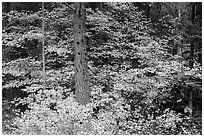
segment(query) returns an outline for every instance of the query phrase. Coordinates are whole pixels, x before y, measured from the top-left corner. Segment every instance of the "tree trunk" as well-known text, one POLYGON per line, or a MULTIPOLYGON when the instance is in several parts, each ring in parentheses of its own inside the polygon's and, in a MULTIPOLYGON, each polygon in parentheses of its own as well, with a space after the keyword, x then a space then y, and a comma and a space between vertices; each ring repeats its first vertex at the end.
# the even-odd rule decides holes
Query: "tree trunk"
POLYGON ((190 69, 192 69, 194 65, 194 41, 193 41, 190 46, 190 58, 189 65, 190 69))
MULTIPOLYGON (((190 47, 190 60, 189 65, 190 69, 192 69, 194 64, 194 41, 192 41, 190 47)), ((192 11, 191 18, 192 24, 195 24, 196 8, 196 4, 194 3, 192 6, 192 10, 191 13, 192 11)))
POLYGON ((147 18, 150 18, 150 6, 148 2, 146 5, 147 18))
POLYGON ((75 10, 74 15, 73 25, 74 29, 74 49, 75 59, 74 63, 75 69, 75 86, 76 100, 81 104, 86 104, 90 102, 90 96, 88 82, 87 70, 88 70, 87 66, 86 57, 85 59, 87 47, 85 35, 86 29, 86 24, 85 26, 86 18, 85 3, 75 2, 77 3, 74 3, 75 10))
POLYGON ((178 17, 180 23, 181 21, 181 2, 179 2, 178 5, 178 17))
POLYGON ((193 88, 190 89, 189 102, 189 107, 190 109, 189 116, 191 120, 193 116, 193 88))
POLYGON ((191 12, 191 19, 193 25, 195 22, 196 10, 196 6, 195 2, 192 6, 192 12, 191 10, 192 14, 191 12))

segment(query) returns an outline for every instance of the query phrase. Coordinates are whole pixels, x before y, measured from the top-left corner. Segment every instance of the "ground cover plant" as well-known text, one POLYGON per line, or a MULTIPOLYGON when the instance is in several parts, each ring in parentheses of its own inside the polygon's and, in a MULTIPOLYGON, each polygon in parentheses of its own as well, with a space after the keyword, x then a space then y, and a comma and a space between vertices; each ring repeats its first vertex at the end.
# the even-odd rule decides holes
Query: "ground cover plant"
POLYGON ((151 2, 111 2, 105 3, 99 2, 75 3, 61 2, 45 3, 42 9, 42 3, 5 2, 1 5, 3 9, 2 16, 2 133, 8 135, 114 135, 202 135, 202 24, 202 3, 190 2, 175 3, 151 2), (35 3, 35 6, 28 6, 35 3))

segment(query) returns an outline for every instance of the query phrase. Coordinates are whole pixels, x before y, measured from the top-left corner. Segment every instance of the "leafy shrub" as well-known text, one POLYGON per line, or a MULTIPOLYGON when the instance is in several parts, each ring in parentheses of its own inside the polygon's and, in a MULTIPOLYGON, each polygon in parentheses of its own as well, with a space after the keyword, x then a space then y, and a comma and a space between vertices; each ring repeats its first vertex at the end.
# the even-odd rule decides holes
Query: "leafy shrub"
MULTIPOLYGON (((13 124, 18 128, 11 133, 14 134, 66 134, 76 134, 81 131, 82 128, 87 128, 88 124, 86 123, 91 113, 89 112, 91 111, 89 107, 79 105, 76 101, 74 101, 73 97, 68 97, 67 99, 63 99, 63 101, 61 97, 60 98, 61 92, 57 92, 60 94, 58 94, 53 90, 48 90, 44 91, 46 92, 48 96, 42 101, 42 95, 39 93, 43 91, 41 90, 40 90, 38 95, 34 96, 36 101, 31 100, 30 102, 28 100, 25 102, 29 103, 29 107, 30 110, 25 111, 25 112, 21 117, 17 118, 13 124)), ((31 95, 28 99, 30 98, 31 99, 31 95)))
POLYGON ((32 25, 33 26, 37 26, 41 25, 41 18, 37 15, 39 14, 33 14, 23 17, 22 16, 19 20, 19 24, 22 26, 28 26, 32 25))

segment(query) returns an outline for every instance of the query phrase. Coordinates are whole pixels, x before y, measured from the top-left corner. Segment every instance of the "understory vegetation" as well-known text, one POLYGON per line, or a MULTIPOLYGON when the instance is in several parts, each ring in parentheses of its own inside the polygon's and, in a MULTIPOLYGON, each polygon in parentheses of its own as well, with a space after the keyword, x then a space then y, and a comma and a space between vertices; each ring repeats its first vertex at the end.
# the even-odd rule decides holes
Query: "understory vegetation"
MULTIPOLYGON (((73 30, 73 16, 70 6, 73 3, 45 3, 45 54, 46 88, 43 85, 43 79, 42 44, 43 40, 42 25, 42 16, 41 3, 36 3, 36 8, 32 9, 24 3, 21 3, 24 10, 16 8, 2 12, 2 97, 2 134, 59 135, 63 134, 72 135, 177 135, 202 135, 202 46, 201 27, 199 17, 199 11, 196 12, 194 25, 191 20, 191 11, 192 3, 183 3, 183 6, 180 19, 176 14, 175 3, 149 3, 152 8, 151 15, 147 16, 146 12, 142 9, 140 4, 136 3, 103 3, 100 8, 86 6, 86 35, 88 48, 87 49, 86 57, 88 61, 88 77, 90 92, 90 103, 82 105, 77 102, 75 96, 73 30), (165 8, 159 12, 157 6, 165 8)), ((198 3, 193 3, 197 5, 197 10, 201 10, 198 3)))

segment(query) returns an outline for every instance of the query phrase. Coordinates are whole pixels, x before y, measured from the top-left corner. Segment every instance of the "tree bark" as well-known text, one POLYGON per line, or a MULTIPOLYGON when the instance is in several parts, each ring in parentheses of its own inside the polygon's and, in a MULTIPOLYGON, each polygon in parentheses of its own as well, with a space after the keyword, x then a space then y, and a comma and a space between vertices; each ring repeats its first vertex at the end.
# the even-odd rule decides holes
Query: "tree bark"
POLYGON ((191 19, 193 25, 195 22, 196 10, 196 6, 195 2, 192 6, 192 12, 191 10, 192 14, 191 12, 191 19))
POLYGON ((179 2, 178 5, 178 17, 180 23, 181 21, 181 2, 179 2))
POLYGON ((190 58, 189 65, 190 69, 192 69, 194 65, 194 42, 193 40, 190 46, 190 58))
POLYGON ((146 3, 146 9, 147 15, 146 13, 147 18, 150 18, 150 7, 149 3, 146 3))
POLYGON ((74 3, 75 10, 74 15, 73 25, 74 29, 74 49, 75 59, 74 63, 75 69, 75 89, 76 99, 79 103, 84 105, 90 102, 90 96, 88 82, 88 74, 87 76, 88 71, 86 57, 86 53, 87 47, 85 35, 86 29, 86 24, 85 26, 86 18, 85 3, 75 2, 77 3, 74 3))
POLYGON ((189 116, 191 120, 193 116, 193 88, 190 89, 189 102, 189 107, 190 109, 189 116))

